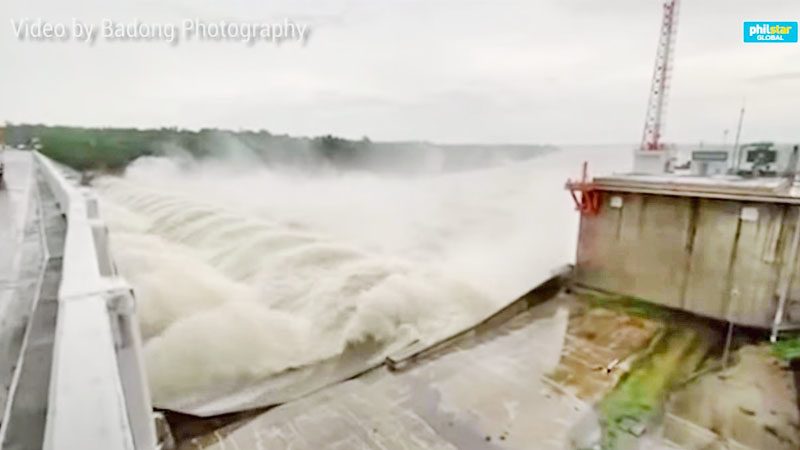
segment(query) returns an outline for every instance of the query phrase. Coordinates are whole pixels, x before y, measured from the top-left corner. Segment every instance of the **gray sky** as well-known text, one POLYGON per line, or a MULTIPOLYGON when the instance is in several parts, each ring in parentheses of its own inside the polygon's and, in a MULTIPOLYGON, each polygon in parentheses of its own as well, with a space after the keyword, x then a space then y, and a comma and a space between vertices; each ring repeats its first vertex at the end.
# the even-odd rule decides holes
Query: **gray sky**
MULTIPOLYGON (((245 128, 300 135, 333 134, 356 138, 366 135, 375 140, 430 140, 439 142, 588 143, 637 142, 641 134, 661 12, 660 0, 238 0, 212 2, 208 0, 72 0, 4 0, 0 30, 0 121, 62 124, 156 127, 164 126, 245 128), (271 21, 288 16, 311 24, 314 32, 307 44, 245 46, 239 43, 183 43, 174 47, 161 43, 38 43, 17 41, 10 20, 25 17, 67 22, 74 17, 98 24, 104 17, 122 21, 179 22, 186 18, 271 21)), ((675 70, 666 131, 668 140, 683 142, 721 141, 724 128, 734 133, 741 99, 746 98, 748 110, 742 138, 800 141, 800 44, 743 44, 742 22, 748 20, 800 20, 799 0, 684 0, 681 7, 675 70)))

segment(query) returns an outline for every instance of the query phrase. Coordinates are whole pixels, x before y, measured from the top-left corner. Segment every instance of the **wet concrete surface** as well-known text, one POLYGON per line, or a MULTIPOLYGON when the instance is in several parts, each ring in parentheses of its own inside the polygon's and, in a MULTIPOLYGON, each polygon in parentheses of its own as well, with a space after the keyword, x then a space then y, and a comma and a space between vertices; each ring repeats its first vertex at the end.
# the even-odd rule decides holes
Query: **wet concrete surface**
POLYGON ((800 413, 796 402, 797 392, 793 374, 786 363, 778 360, 771 354, 767 345, 749 346, 741 347, 734 355, 735 363, 725 370, 704 374, 674 393, 667 409, 667 417, 665 421, 665 435, 688 450, 698 450, 724 448, 778 450, 795 450, 800 448, 800 413))
POLYGON ((630 359, 643 350, 663 327, 659 322, 640 317, 633 317, 617 311, 599 308, 576 308, 570 319, 568 332, 560 363, 552 375, 551 379, 584 401, 591 403, 598 401, 615 386, 630 364, 630 359))
POLYGON ((2 156, 5 163, 5 169, 2 186, 0 191, 0 242, 0 281, 6 285, 12 281, 9 277, 17 272, 20 257, 17 251, 25 234, 25 225, 29 218, 28 211, 31 205, 31 195, 34 186, 33 179, 33 162, 30 153, 15 151, 3 151, 2 156))
POLYGON ((268 411, 236 429, 218 431, 204 437, 184 442, 181 448, 222 448, 369 449, 482 449, 529 448, 532 442, 540 449, 563 449, 572 424, 590 409, 588 404, 555 386, 547 377, 559 363, 569 315, 567 302, 549 302, 518 315, 497 329, 491 339, 468 338, 433 356, 418 361, 406 370, 394 372, 382 367, 360 377, 268 411))
POLYGON ((66 225, 54 198, 41 176, 37 176, 36 208, 39 212, 36 220, 42 225, 38 228, 45 234, 42 243, 45 248, 45 257, 36 289, 29 297, 16 298, 15 301, 29 308, 24 345, 21 349, 21 366, 17 367, 16 383, 9 399, 10 405, 3 423, 7 428, 2 445, 2 450, 18 450, 43 448, 47 417, 51 371, 56 330, 56 322, 58 311, 58 289, 60 284, 66 225))
POLYGON ((5 151, 3 155, 5 163, 4 183, 0 193, 0 386, 0 411, 4 411, 13 378, 13 373, 18 361, 26 326, 30 315, 33 300, 39 283, 45 252, 42 242, 41 224, 35 194, 35 185, 32 156, 29 152, 5 151))

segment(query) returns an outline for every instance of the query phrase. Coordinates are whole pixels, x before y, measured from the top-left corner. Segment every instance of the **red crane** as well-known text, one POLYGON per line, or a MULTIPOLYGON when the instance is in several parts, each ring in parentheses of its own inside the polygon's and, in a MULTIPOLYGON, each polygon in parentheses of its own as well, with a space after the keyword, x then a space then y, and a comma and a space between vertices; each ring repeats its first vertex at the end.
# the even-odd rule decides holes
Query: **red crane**
POLYGON ((665 144, 661 141, 664 125, 665 115, 672 68, 672 61, 674 50, 678 19, 678 10, 679 0, 666 0, 663 6, 663 16, 652 83, 647 107, 646 118, 641 146, 641 151, 663 150, 665 144))
MULTIPOLYGON (((667 149, 661 139, 663 130, 670 80, 677 27, 678 10, 679 0, 665 0, 663 7, 663 15, 655 65, 648 103, 644 130, 640 149, 644 155, 657 156, 660 152, 665 153, 667 149)), ((588 175, 587 163, 584 161, 582 177, 579 181, 568 180, 566 186, 570 191, 578 211, 585 215, 592 215, 597 214, 600 208, 600 197, 588 175)))

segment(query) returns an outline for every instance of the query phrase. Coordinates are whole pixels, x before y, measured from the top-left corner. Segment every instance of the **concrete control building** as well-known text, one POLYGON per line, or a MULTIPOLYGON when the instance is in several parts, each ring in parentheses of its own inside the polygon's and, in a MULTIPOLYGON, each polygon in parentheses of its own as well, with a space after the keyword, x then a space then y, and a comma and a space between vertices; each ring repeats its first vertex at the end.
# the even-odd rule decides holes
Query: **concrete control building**
POLYGON ((575 278, 577 283, 593 288, 633 297, 704 316, 748 326, 772 328, 774 334, 796 326, 800 321, 800 268, 797 260, 800 243, 800 192, 789 178, 704 177, 665 175, 621 175, 595 179, 579 186, 583 189, 582 201, 593 203, 595 208, 585 208, 581 219, 575 278))

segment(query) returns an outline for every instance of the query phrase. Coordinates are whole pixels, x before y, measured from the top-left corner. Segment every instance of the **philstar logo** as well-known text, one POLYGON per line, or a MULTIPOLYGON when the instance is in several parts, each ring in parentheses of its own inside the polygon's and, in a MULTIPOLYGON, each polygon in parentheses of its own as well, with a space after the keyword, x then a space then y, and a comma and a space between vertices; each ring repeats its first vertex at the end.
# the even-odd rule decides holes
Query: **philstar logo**
POLYGON ((744 22, 744 42, 749 43, 794 43, 798 42, 798 22, 744 22))

